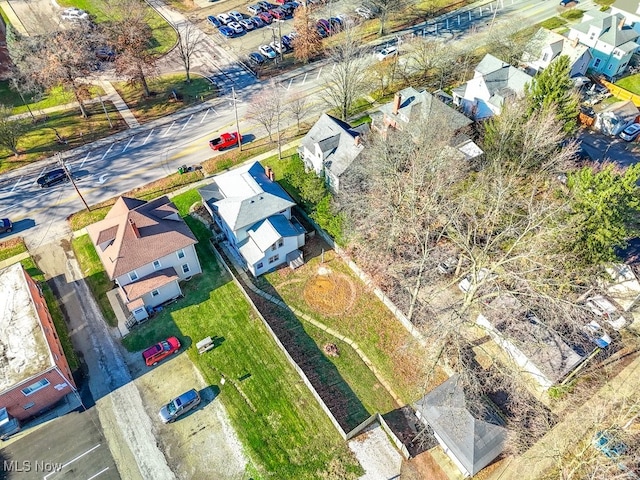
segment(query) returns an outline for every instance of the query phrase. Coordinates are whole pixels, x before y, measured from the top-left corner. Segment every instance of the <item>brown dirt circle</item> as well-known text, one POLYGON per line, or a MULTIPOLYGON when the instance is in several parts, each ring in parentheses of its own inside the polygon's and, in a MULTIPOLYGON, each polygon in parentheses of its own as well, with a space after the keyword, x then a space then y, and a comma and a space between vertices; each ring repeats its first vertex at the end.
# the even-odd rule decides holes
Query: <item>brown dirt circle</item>
POLYGON ((345 275, 332 272, 326 275, 316 275, 308 280, 302 293, 307 304, 320 313, 333 316, 343 314, 352 308, 355 302, 356 296, 356 290, 351 280, 345 275))

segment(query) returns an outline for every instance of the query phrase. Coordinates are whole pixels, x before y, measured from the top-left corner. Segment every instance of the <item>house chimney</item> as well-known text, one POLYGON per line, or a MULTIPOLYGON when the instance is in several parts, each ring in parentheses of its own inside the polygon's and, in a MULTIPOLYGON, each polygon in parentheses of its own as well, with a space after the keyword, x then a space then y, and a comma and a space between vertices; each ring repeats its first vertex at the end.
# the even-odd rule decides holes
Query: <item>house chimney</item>
POLYGON ((571 44, 572 48, 576 48, 578 46, 579 42, 579 40, 577 36, 576 38, 574 38, 571 44))
POLYGON ((276 180, 275 179, 275 176, 273 170, 268 166, 266 166, 265 169, 265 173, 268 178, 272 181, 276 180))
POLYGON ((140 238, 140 234, 138 229, 133 219, 129 218, 129 223, 136 238, 140 238))
POLYGON ((356 135, 354 138, 354 142, 356 146, 359 146, 361 144, 361 140, 360 135, 356 135))
POLYGON ((398 114, 401 103, 402 98, 400 93, 396 93, 394 97, 392 114, 396 115, 398 114))
POLYGON ((621 17, 621 18, 618 24, 618 30, 622 30, 624 26, 625 22, 625 17, 621 17))

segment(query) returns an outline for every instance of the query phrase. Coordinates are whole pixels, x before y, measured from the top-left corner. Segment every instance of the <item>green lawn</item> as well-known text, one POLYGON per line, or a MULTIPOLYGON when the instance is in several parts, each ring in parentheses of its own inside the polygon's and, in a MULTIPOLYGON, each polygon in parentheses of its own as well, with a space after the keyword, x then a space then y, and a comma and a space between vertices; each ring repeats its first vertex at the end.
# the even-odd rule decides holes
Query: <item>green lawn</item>
MULTIPOLYGON (((148 6, 147 24, 152 28, 152 44, 151 53, 159 55, 167 53, 175 44, 177 40, 177 36, 175 30, 152 8, 148 6)), ((108 0, 58 0, 58 4, 63 7, 76 7, 84 10, 88 12, 93 16, 96 23, 103 23, 109 20, 113 15, 110 11, 108 0)))
POLYGON ((635 94, 640 95, 640 74, 633 74, 617 81, 615 84, 616 85, 635 94))
MULTIPOLYGON (((209 231, 198 222, 187 218, 186 220, 200 241, 197 249, 204 273, 181 285, 186 296, 125 338, 123 343, 129 350, 136 351, 169 335, 177 335, 189 349, 188 353, 209 384, 218 386, 223 375, 226 381, 219 398, 223 401, 237 433, 251 459, 258 467, 263 478, 293 479, 354 479, 363 473, 337 432, 245 299, 242 293, 218 263, 208 245, 209 231), (203 355, 197 355, 194 344, 205 336, 219 337, 220 346, 203 355)), ((187 192, 184 197, 178 196, 175 203, 184 209, 194 194, 187 192)))
POLYGON ((0 261, 2 261, 28 251, 23 239, 20 236, 19 238, 15 238, 5 242, 0 243, 0 261))
POLYGON ((32 258, 28 258, 20 261, 27 272, 35 281, 39 283, 46 301, 48 309, 54 323, 57 334, 72 372, 78 369, 80 365, 79 361, 69 337, 66 323, 58 300, 49 286, 46 282, 43 273, 37 267, 32 258))
POLYGON ((186 105, 216 97, 217 91, 215 87, 208 79, 192 74, 191 83, 187 84, 185 73, 160 76, 148 79, 149 88, 154 94, 148 98, 144 98, 142 88, 138 85, 134 85, 128 82, 113 83, 113 85, 139 121, 144 122, 153 120, 173 113, 186 105), (178 102, 171 92, 176 91, 178 98, 183 98, 178 102))
MULTIPOLYGON (((39 110, 69 103, 76 102, 75 98, 72 92, 60 87, 53 87, 41 95, 24 95, 28 108, 24 104, 20 96, 10 88, 10 83, 8 80, 0 81, 0 104, 13 107, 12 114, 27 113, 29 108, 36 116, 40 115, 39 110)), ((91 99, 104 94, 103 88, 93 85, 89 87, 91 99)))

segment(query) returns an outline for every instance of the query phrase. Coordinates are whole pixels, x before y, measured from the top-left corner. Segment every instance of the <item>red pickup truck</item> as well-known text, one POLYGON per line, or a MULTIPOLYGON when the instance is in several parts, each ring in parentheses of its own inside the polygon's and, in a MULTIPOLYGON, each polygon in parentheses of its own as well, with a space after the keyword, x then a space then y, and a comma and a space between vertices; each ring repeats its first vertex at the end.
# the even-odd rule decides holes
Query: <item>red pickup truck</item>
POLYGON ((221 150, 237 145, 239 140, 241 141, 241 136, 236 132, 228 132, 222 134, 218 137, 209 141, 210 149, 217 150, 221 150))

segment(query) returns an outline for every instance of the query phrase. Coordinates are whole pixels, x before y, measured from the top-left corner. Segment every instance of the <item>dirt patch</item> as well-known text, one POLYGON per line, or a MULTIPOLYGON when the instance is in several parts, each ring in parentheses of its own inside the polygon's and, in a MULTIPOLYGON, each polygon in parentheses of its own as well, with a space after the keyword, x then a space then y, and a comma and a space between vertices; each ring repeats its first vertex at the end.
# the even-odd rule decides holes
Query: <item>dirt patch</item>
POLYGON ((345 275, 325 270, 307 281, 303 293, 306 303, 315 310, 324 315, 338 316, 345 313, 353 307, 356 299, 356 290, 351 280, 345 275))
POLYGON ((400 479, 407 480, 417 480, 421 479, 438 480, 449 480, 448 476, 442 469, 431 455, 429 452, 425 452, 404 462, 402 466, 401 475, 400 479))
POLYGON ((354 453, 359 462, 365 471, 365 475, 361 476, 359 480, 372 480, 397 478, 400 473, 402 462, 402 456, 393 446, 380 426, 376 422, 362 434, 348 442, 348 446, 354 453))

